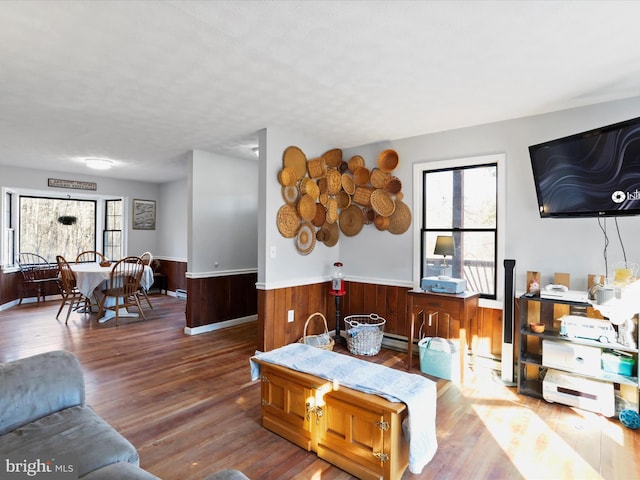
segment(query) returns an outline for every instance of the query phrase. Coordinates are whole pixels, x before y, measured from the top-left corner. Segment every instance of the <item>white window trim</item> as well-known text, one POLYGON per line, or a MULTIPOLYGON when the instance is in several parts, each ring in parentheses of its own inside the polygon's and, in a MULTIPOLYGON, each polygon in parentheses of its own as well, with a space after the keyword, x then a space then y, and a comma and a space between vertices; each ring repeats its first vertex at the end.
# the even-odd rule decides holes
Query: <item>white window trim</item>
POLYGON ((18 221, 16 228, 16 246, 19 246, 19 225, 18 212, 19 208, 17 199, 21 196, 30 196, 65 199, 70 197, 75 200, 89 200, 96 201, 96 221, 99 222, 96 226, 96 248, 101 251, 103 242, 102 233, 104 225, 104 200, 121 200, 123 203, 123 235, 122 244, 123 252, 127 252, 128 234, 128 228, 124 227, 129 224, 129 219, 130 203, 128 197, 124 196, 110 195, 89 194, 75 191, 67 193, 59 191, 38 190, 32 189, 8 187, 2 187, 2 198, 0 204, 2 210, 2 214, 0 220, 0 226, 2 233, 0 240, 2 247, 0 250, 0 262, 3 272, 8 273, 18 271, 19 267, 15 264, 13 260, 6 258, 8 254, 4 245, 6 228, 5 209, 6 194, 10 193, 14 195, 13 215, 18 221))
POLYGON ((497 237, 496 280, 496 300, 480 299, 480 306, 490 308, 502 309, 504 285, 504 275, 503 264, 505 256, 506 190, 506 157, 504 153, 487 155, 417 163, 413 165, 413 209, 414 213, 413 264, 413 275, 414 289, 420 289, 420 268, 421 260, 420 249, 421 241, 420 237, 423 215, 423 175, 424 171, 497 163, 497 198, 498 202, 497 223, 497 237))

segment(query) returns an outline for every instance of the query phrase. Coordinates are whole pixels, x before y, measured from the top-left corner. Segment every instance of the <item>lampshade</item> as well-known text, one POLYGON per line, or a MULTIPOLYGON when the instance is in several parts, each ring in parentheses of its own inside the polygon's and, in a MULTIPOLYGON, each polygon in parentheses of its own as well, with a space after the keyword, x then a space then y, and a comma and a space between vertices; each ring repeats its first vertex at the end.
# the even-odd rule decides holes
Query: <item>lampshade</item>
POLYGON ((446 257, 447 255, 452 256, 454 253, 454 241, 452 236, 437 236, 434 252, 435 255, 442 255, 446 257))

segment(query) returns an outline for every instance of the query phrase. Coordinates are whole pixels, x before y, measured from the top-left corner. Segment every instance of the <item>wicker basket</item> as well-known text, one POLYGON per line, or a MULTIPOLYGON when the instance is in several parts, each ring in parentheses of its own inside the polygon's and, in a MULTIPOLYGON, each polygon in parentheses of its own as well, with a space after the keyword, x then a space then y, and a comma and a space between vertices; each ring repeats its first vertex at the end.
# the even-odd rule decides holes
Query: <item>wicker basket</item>
POLYGON ((324 315, 318 312, 316 312, 308 317, 304 327, 303 337, 300 338, 298 342, 301 343, 318 348, 331 351, 334 346, 334 340, 329 334, 326 319, 324 315), (316 335, 307 335, 307 329, 311 320, 316 316, 321 318, 324 323, 324 332, 316 335))
POLYGON ((375 355, 379 353, 382 341, 386 320, 376 314, 368 315, 353 315, 345 317, 345 329, 347 336, 347 343, 350 353, 357 355, 375 355))

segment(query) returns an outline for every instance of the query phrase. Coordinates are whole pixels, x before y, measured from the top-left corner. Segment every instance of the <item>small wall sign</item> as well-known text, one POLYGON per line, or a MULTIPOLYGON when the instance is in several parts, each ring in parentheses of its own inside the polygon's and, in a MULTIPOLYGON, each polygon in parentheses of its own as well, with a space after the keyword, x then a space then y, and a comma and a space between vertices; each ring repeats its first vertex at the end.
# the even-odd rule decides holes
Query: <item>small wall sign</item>
POLYGON ((65 188, 83 190, 97 190, 97 183, 93 182, 89 182, 72 180, 68 180, 49 178, 48 181, 48 186, 50 187, 65 188))

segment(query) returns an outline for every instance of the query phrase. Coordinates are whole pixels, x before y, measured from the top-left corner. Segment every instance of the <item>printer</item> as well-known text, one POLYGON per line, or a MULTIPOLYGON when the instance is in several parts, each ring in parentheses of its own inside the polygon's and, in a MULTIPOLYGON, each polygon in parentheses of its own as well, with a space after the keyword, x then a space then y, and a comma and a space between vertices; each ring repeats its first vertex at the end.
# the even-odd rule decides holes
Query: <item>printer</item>
POLYGON ((421 289, 425 291, 429 291, 437 293, 447 293, 452 294, 461 293, 466 290, 467 283, 465 279, 461 279, 445 276, 433 276, 431 277, 424 277, 421 281, 421 289))

